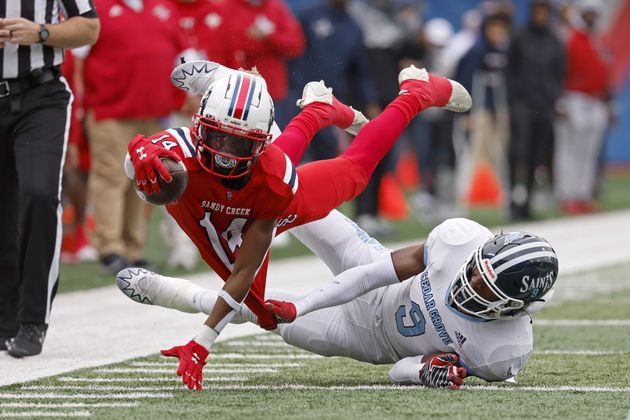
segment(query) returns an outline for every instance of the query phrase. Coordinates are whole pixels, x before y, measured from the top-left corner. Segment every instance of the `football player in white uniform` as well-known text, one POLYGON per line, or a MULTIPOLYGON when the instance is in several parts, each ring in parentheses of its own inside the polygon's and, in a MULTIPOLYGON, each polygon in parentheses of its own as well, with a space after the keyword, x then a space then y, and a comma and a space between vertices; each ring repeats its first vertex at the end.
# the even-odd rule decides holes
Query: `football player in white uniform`
MULTIPOLYGON (((337 277, 304 297, 277 290, 267 290, 267 307, 284 321, 275 331, 288 343, 324 356, 343 356, 375 364, 394 364, 389 375, 393 383, 404 385, 412 384, 457 389, 464 377, 472 375, 491 381, 505 380, 517 375, 533 351, 532 319, 528 315, 554 285, 558 272, 558 260, 555 252, 547 241, 534 235, 516 232, 493 235, 488 229, 473 221, 461 218, 447 220, 432 230, 425 242, 394 251, 387 249, 339 212, 334 211, 324 219, 291 230, 326 264, 337 277)), ((190 312, 210 312, 218 292, 200 288, 188 281, 166 277, 140 269, 125 269, 116 276, 119 288, 132 300, 190 312)), ((244 306, 241 315, 246 320, 255 322, 256 317, 244 306)))

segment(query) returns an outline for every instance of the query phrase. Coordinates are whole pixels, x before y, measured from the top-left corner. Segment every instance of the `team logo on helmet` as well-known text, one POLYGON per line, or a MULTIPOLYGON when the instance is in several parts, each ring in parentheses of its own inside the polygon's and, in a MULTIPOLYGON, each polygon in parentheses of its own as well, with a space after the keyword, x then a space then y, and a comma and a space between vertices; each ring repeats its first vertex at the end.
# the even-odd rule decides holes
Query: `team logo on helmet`
POLYGON ((518 232, 512 232, 505 234, 503 237, 503 245, 507 245, 519 239, 521 239, 525 236, 522 233, 518 232))

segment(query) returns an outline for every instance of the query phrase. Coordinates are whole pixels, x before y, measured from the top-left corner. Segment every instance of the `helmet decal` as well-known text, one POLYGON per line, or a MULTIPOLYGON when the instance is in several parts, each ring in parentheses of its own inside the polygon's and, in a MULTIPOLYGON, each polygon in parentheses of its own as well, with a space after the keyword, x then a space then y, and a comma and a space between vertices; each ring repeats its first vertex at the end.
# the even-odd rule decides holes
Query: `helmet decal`
POLYGON ((499 253, 490 260, 496 266, 495 270, 497 274, 499 274, 508 269, 529 259, 544 257, 556 258, 555 254, 547 242, 537 241, 524 244, 520 246, 499 253), (507 259, 508 255, 511 259, 507 259))
POLYGON ((238 74, 234 90, 228 112, 228 116, 236 119, 247 120, 250 108, 256 87, 257 81, 253 78, 245 75, 238 74))
POLYGON ((507 245, 515 241, 516 240, 521 239, 525 236, 521 233, 519 232, 512 232, 505 234, 505 235, 503 239, 503 245, 507 245))

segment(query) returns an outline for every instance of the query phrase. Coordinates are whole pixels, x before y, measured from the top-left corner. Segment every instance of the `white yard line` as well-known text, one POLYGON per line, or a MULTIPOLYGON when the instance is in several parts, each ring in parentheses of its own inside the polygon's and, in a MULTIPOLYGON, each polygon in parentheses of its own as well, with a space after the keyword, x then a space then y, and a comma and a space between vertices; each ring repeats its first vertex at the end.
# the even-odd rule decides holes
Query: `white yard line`
POLYGON ((248 341, 242 341, 231 341, 224 344, 233 347, 249 347, 253 348, 260 347, 277 347, 288 348, 286 347, 293 348, 289 345, 282 341, 258 341, 254 340, 248 341))
POLYGON ((546 350, 542 351, 534 351, 534 354, 541 355, 568 355, 591 356, 614 355, 619 355, 630 354, 630 351, 614 351, 584 350, 546 350))
POLYGON ((6 393, 0 392, 0 401, 6 399, 49 399, 53 400, 60 399, 74 399, 78 400, 87 399, 116 399, 135 400, 147 398, 157 399, 166 398, 171 398, 174 394, 165 392, 157 393, 150 392, 130 393, 97 394, 76 393, 78 394, 50 393, 17 392, 6 393))
MULTIPOLYGON (((215 368, 251 368, 249 367, 258 368, 291 368, 304 366, 304 363, 229 363, 213 362, 212 365, 215 368)), ((175 362, 131 362, 130 365, 136 367, 178 367, 179 363, 175 362)))
POLYGON ((148 392, 181 391, 186 389, 183 384, 179 384, 176 386, 133 386, 111 385, 42 385, 24 386, 20 388, 20 391, 55 391, 64 392, 73 391, 96 392, 110 392, 114 391, 119 392, 148 392))
MULTIPOLYGON (((180 383, 183 381, 178 377, 173 375, 169 377, 88 377, 60 377, 56 379, 61 382, 76 383, 125 383, 129 382, 134 383, 180 383)), ((211 376, 203 379, 206 382, 244 382, 249 380, 251 378, 244 376, 231 376, 227 377, 215 376, 211 376)))
POLYGON ((140 406, 140 402, 123 402, 101 403, 86 403, 82 402, 70 403, 41 403, 19 402, 10 402, 8 403, 0 403, 0 408, 131 408, 140 406))
MULTIPOLYGON (((94 367, 154 354, 159 350, 187 342, 197 331, 206 316, 185 314, 170 310, 134 303, 117 291, 112 277, 112 286, 87 291, 59 294, 53 306, 51 323, 42 355, 22 360, 10 358, 6 352, 0 352, 0 386, 51 376, 82 368, 94 367)), ((563 284, 562 279, 566 274, 599 268, 630 261, 630 235, 626 235, 621 227, 630 225, 630 210, 610 213, 505 227, 504 230, 527 230, 547 238, 559 254, 561 278, 558 284, 557 299, 575 293, 588 294, 590 290, 575 284, 563 284)), ((267 286, 302 293, 311 290, 331 277, 329 270, 316 257, 308 256, 270 263, 267 286), (298 282, 295 273, 300 273, 298 282)), ((221 340, 249 335, 262 331, 252 324, 228 325, 220 336, 221 340)), ((191 275, 186 277, 201 286, 218 289, 224 284, 208 270, 206 274, 191 275)), ((606 288, 614 289, 629 286, 605 283, 606 288)), ((293 356, 277 355, 284 360, 293 356)))
POLYGON ((234 353, 223 353, 221 354, 212 354, 211 357, 213 360, 220 359, 239 359, 258 360, 256 359, 264 360, 275 359, 286 360, 290 359, 293 360, 316 359, 324 358, 325 357, 320 355, 314 354, 284 354, 280 353, 276 354, 256 354, 234 353))
POLYGON ((615 393, 630 393, 630 387, 606 387, 584 386, 516 386, 512 387, 508 386, 490 385, 480 385, 476 386, 467 386, 463 388, 473 390, 506 391, 519 392, 523 391, 538 392, 573 392, 596 393, 608 392, 615 393))
POLYGON ((611 326, 615 327, 630 326, 630 320, 626 319, 618 320, 562 320, 536 319, 535 317, 533 322, 534 326, 542 326, 565 327, 588 326, 611 326))
POLYGON ((83 417, 91 417, 91 412, 84 410, 80 410, 78 411, 27 411, 5 412, 0 412, 0 417, 14 418, 17 417, 83 417))
MULTIPOLYGON (((97 373, 118 374, 135 374, 139 373, 150 374, 161 374, 172 375, 176 369, 170 368, 162 368, 164 369, 156 368, 100 368, 93 371, 97 373)), ((272 373, 277 372, 277 369, 265 368, 242 368, 228 369, 214 368, 209 365, 203 369, 204 374, 207 373, 228 374, 237 373, 272 373)))

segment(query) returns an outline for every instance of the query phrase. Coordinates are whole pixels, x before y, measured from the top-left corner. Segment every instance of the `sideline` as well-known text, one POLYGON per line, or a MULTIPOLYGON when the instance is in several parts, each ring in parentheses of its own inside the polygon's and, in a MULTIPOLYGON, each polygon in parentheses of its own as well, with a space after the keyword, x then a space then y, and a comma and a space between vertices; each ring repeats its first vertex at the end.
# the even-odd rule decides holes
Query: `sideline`
MULTIPOLYGON (((25 382, 78 369, 105 365, 157 353, 161 349, 188 342, 206 317, 200 314, 193 315, 131 302, 113 286, 85 291, 60 294, 55 300, 49 332, 41 355, 23 359, 13 359, 5 352, 0 352, 0 386, 25 382)), ((568 296, 561 291, 580 290, 575 280, 564 284, 561 279, 568 274, 630 262, 630 235, 624 234, 630 224, 630 210, 616 212, 510 226, 504 227, 504 231, 513 230, 529 231, 547 238, 559 254, 561 275, 555 300, 568 296)), ((330 278, 330 273, 323 263, 312 255, 270 263, 267 286, 297 292, 306 292, 330 278)), ((250 324, 227 326, 218 340, 225 340, 262 332, 258 327, 250 324)), ((195 274, 187 278, 205 287, 220 288, 223 283, 214 274, 195 274)), ((610 284, 611 288, 629 286, 610 284)))

